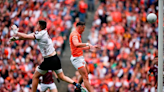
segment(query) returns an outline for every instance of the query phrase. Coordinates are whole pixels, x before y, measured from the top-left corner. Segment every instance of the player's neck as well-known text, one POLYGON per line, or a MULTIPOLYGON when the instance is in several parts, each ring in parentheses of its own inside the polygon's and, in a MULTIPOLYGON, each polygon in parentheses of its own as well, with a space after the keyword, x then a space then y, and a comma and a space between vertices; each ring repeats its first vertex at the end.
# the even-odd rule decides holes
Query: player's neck
POLYGON ((46 29, 40 29, 37 31, 41 31, 46 29))
POLYGON ((40 29, 38 29, 38 31, 43 31, 40 29))
POLYGON ((76 31, 80 34, 82 34, 77 28, 76 31))

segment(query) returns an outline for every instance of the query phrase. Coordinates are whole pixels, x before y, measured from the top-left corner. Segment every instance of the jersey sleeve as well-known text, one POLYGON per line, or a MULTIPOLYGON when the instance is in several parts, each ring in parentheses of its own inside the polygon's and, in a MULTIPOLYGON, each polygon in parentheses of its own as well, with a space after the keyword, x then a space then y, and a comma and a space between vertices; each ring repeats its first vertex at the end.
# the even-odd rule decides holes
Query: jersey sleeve
POLYGON ((73 35, 72 38, 73 39, 70 41, 75 42, 73 40, 77 40, 78 42, 78 36, 77 35, 73 35))
POLYGON ((34 33, 35 39, 39 40, 37 39, 41 39, 41 38, 44 34, 46 32, 39 32, 37 31, 34 33))

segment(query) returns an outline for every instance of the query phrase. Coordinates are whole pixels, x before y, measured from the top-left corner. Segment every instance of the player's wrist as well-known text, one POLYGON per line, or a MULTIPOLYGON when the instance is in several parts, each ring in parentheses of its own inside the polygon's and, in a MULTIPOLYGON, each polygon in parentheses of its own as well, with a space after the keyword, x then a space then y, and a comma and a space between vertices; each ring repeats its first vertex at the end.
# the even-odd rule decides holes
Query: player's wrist
POLYGON ((89 46, 89 43, 86 43, 86 46, 89 46))
POLYGON ((92 45, 90 43, 86 43, 86 46, 90 47, 88 48, 91 49, 92 45))
POLYGON ((19 40, 19 37, 15 37, 16 40, 19 40))

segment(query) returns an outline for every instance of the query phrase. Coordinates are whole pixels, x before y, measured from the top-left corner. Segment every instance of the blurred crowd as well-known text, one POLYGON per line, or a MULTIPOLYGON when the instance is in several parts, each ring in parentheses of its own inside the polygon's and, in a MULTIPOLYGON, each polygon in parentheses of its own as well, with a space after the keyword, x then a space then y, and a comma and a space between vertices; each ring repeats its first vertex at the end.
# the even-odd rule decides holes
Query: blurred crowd
MULTIPOLYGON (((96 11, 94 15, 94 20, 92 23, 92 27, 89 34, 88 38, 88 42, 93 45, 98 44, 102 47, 100 48, 102 49, 91 52, 89 51, 85 51, 84 56, 87 63, 90 71, 89 78, 91 84, 94 88, 95 92, 156 92, 156 86, 155 75, 151 73, 151 76, 148 76, 148 72, 150 68, 154 66, 156 62, 153 61, 154 57, 159 56, 157 55, 158 47, 158 41, 157 37, 158 33, 158 22, 151 24, 146 21, 146 16, 150 13, 155 13, 158 17, 158 0, 100 0, 101 3, 96 11)), ((77 82, 80 73, 76 72, 73 78, 77 82)), ((73 92, 73 87, 72 84, 68 85, 68 92, 73 92)))
POLYGON ((61 55, 65 48, 65 43, 67 40, 72 24, 75 20, 76 17, 78 16, 77 3, 75 0, 0 0, 0 54, 0 92, 29 92, 31 89, 32 77, 35 70, 36 66, 40 64, 43 60, 42 56, 40 52, 37 44, 36 41, 26 41, 20 40, 15 42, 9 43, 9 37, 13 36, 14 35, 12 31, 11 30, 11 25, 15 24, 19 27, 19 31, 25 33, 31 33, 35 31, 35 27, 37 23, 38 20, 46 20, 47 22, 47 29, 49 34, 53 41, 55 49, 56 49, 58 55, 61 55))

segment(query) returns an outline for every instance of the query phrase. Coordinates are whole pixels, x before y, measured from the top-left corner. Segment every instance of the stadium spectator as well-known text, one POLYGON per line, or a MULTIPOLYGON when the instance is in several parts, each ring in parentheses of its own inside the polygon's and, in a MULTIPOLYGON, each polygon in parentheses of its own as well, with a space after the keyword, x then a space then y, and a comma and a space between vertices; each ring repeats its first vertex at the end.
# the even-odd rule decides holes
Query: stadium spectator
MULTIPOLYGON (((87 0, 88 4, 88 10, 92 12, 94 11, 95 7, 95 0, 87 0)), ((97 2, 97 0, 96 0, 96 4, 97 2)))
POLYGON ((84 0, 80 0, 79 3, 79 7, 78 5, 79 9, 79 15, 80 21, 85 22, 86 15, 88 6, 85 2, 84 0))

